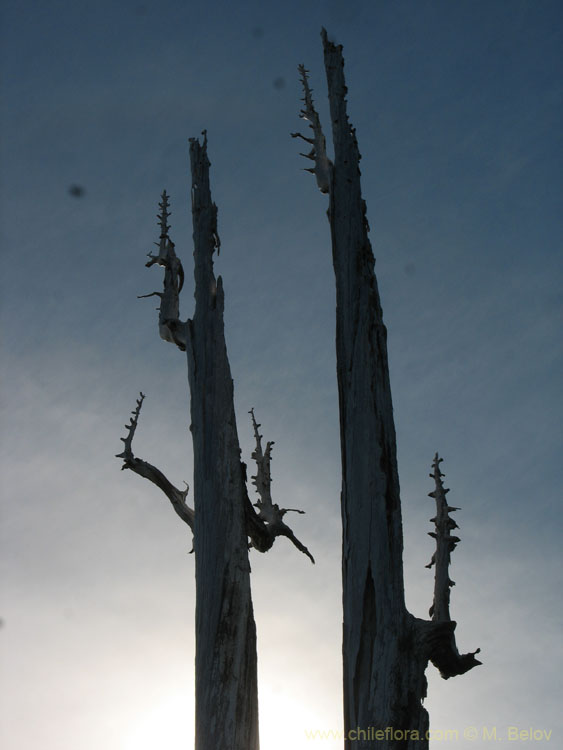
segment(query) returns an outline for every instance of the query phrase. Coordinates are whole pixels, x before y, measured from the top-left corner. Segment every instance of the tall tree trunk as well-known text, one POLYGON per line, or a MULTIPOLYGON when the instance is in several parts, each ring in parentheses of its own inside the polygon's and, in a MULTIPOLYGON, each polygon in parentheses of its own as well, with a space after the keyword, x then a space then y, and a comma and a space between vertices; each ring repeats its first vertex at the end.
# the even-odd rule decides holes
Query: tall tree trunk
POLYGON ((367 736, 359 733, 373 727, 379 729, 413 730, 424 737, 428 728, 428 716, 420 701, 427 694, 424 674, 427 656, 418 647, 413 619, 406 610, 404 598, 402 552, 403 548, 401 510, 394 421, 388 368, 387 333, 383 320, 366 217, 366 207, 361 195, 358 147, 354 131, 348 122, 342 59, 339 48, 328 42, 325 34, 324 45, 334 148, 329 214, 336 285, 336 347, 341 436, 342 480, 341 504, 343 528, 343 615, 344 703, 345 729, 359 734, 351 737, 351 747, 360 748, 374 745, 367 736))
POLYGON ((193 531, 196 568, 196 750, 259 750, 257 684, 256 632, 251 596, 248 536, 257 550, 265 551, 272 546, 276 534, 253 510, 246 487, 246 468, 241 459, 235 416, 233 388, 224 335, 224 298, 221 278, 215 279, 213 268, 213 253, 220 248, 217 227, 217 209, 211 198, 206 136, 201 144, 194 138, 190 142, 196 307, 193 319, 183 323, 179 318, 179 300, 184 274, 169 233, 169 198, 164 190, 159 207, 160 240, 158 254, 150 254, 146 266, 158 265, 164 267, 164 289, 148 296, 159 296, 159 331, 161 337, 187 353, 191 403, 191 427, 194 450, 194 510, 186 505, 187 489, 180 491, 153 465, 133 455, 132 443, 144 397, 142 392, 124 438, 123 466, 150 480, 166 494, 176 512, 193 531))
MULTIPOLYGON (((347 118, 342 48, 330 42, 324 29, 322 33, 334 148, 334 163, 329 160, 318 115, 315 111, 304 65, 300 67, 304 91, 303 118, 309 121, 313 137, 294 133, 313 146, 306 156, 315 163, 308 171, 315 174, 320 191, 329 194, 329 217, 336 284, 336 344, 341 440, 342 478, 341 504, 343 529, 342 565, 343 577, 343 642, 345 746, 359 750, 366 748, 423 750, 427 746, 428 714, 422 705, 427 686, 424 673, 429 659, 439 663, 444 677, 463 672, 478 663, 473 655, 459 656, 453 638, 454 623, 450 619, 430 622, 414 618, 405 607, 402 559, 402 524, 394 422, 388 367, 386 336, 376 278, 365 205, 361 194, 358 146, 354 130, 347 118)), ((441 571, 439 589, 448 580, 441 571)))
POLYGON ((211 198, 206 134, 201 145, 195 138, 190 141, 195 288, 196 307, 193 319, 183 323, 179 318, 179 296, 185 275, 169 234, 169 197, 164 190, 159 207, 160 242, 158 254, 149 254, 148 268, 156 264, 164 268, 164 290, 146 296, 159 296, 159 336, 187 353, 191 403, 191 427, 194 450, 194 510, 186 504, 188 489, 178 490, 157 467, 133 455, 132 443, 145 395, 141 393, 128 425, 122 454, 123 469, 129 469, 154 483, 168 497, 177 515, 193 530, 196 567, 196 750, 259 750, 258 727, 256 632, 251 598, 248 544, 262 553, 270 550, 277 536, 284 536, 314 563, 314 558, 283 518, 290 512, 304 513, 300 510, 281 507, 272 500, 270 467, 273 442, 268 442, 264 451, 253 408, 250 413, 256 444, 252 457, 258 466, 252 481, 260 498, 252 505, 246 488, 246 464, 242 464, 235 416, 233 387, 224 334, 224 297, 221 277, 215 279, 212 254, 220 248, 217 226, 217 209, 211 198))
POLYGON ((233 401, 233 386, 226 348, 223 323, 224 297, 221 277, 215 280, 212 255, 219 246, 217 231, 217 209, 211 198, 206 143, 192 139, 190 146, 196 297, 195 315, 187 327, 188 370, 191 395, 191 428, 194 446, 194 481, 195 515, 194 544, 196 563, 196 750, 216 750, 221 747, 236 750, 259 750, 258 729, 256 631, 251 598, 246 519, 247 490, 242 469, 233 401))
POLYGON ((270 468, 272 441, 263 449, 254 410, 250 411, 256 446, 252 456, 258 466, 253 481, 259 496, 256 513, 248 497, 246 482, 246 465, 242 463, 235 416, 233 386, 224 335, 224 296, 221 276, 215 280, 212 256, 220 245, 217 229, 217 208, 211 199, 206 137, 202 144, 191 138, 190 147, 196 307, 193 319, 188 321, 185 335, 191 396, 191 427, 194 449, 194 488, 195 504, 194 545, 196 560, 196 750, 258 750, 257 668, 256 633, 251 597, 248 537, 254 548, 262 552, 269 550, 278 536, 285 536, 314 563, 314 558, 283 519, 288 512, 304 513, 296 509, 282 508, 272 500, 270 468))

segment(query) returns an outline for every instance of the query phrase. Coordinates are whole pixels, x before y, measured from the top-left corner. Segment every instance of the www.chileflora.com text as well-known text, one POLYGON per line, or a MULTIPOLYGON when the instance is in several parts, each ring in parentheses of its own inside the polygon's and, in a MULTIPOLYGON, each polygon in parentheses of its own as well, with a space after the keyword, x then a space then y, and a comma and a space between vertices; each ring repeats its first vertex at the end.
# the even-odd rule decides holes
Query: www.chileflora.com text
POLYGON ((341 740, 345 739, 350 742, 417 740, 447 741, 451 742, 460 740, 473 741, 480 740, 491 741, 536 742, 549 742, 552 738, 552 730, 538 727, 504 726, 493 726, 468 726, 461 729, 433 729, 423 732, 417 730, 388 727, 384 729, 372 727, 350 729, 346 734, 343 730, 325 729, 306 729, 305 734, 308 740, 341 740))

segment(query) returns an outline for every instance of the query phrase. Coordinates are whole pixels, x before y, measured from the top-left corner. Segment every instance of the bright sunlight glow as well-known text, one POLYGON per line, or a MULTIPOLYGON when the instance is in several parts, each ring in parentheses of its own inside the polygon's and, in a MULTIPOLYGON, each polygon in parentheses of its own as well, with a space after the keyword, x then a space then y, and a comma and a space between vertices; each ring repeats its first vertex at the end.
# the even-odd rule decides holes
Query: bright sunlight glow
POLYGON ((185 750, 193 747, 194 737, 193 692, 183 694, 176 694, 159 702, 150 710, 138 719, 135 726, 125 739, 124 750, 185 750))
POLYGON ((342 720, 337 716, 337 725, 333 725, 335 719, 329 720, 319 712, 315 704, 315 696, 305 696, 297 689, 290 693, 283 689, 272 689, 267 684, 259 686, 260 750, 315 750, 333 750, 342 748, 342 739, 327 739, 314 738, 315 730, 341 730, 342 720))
MULTIPOLYGON (((265 685, 260 688, 259 699, 260 727, 260 750, 311 750, 315 747, 331 750, 342 745, 342 740, 313 738, 309 733, 329 728, 326 717, 322 717, 299 691, 288 693, 282 688, 274 690, 265 685)), ((123 745, 124 750, 185 750, 193 747, 194 737, 193 693, 177 694, 161 700, 152 708, 136 720, 135 725, 125 738, 123 745)))

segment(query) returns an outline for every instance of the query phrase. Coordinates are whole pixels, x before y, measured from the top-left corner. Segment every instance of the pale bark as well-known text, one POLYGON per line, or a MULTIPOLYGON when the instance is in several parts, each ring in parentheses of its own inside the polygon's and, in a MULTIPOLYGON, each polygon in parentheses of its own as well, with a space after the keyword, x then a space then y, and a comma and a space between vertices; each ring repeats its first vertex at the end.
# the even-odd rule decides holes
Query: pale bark
POLYGON ((327 161, 320 121, 315 111, 304 67, 299 68, 303 80, 305 108, 301 115, 309 121, 314 137, 307 140, 314 146, 308 157, 315 160, 314 174, 323 193, 327 181, 318 182, 328 166, 329 217, 336 284, 336 345, 341 437, 343 550, 343 611, 344 721, 347 747, 359 750, 367 747, 424 749, 427 745, 428 714, 421 704, 426 694, 425 669, 429 659, 456 664, 451 674, 464 672, 476 663, 459 662, 451 620, 427 622, 413 617, 405 607, 402 562, 402 523, 394 421, 388 368, 387 333, 383 321, 366 216, 366 205, 361 194, 358 146, 354 129, 348 121, 341 47, 331 43, 322 31, 334 149, 334 163, 327 161), (376 738, 375 730, 394 730, 376 738))
POLYGON ((188 321, 187 334, 188 369, 191 397, 191 427, 194 449, 194 465, 196 592, 196 750, 215 750, 219 748, 253 750, 258 748, 258 728, 256 634, 250 590, 250 570, 245 516, 247 492, 242 469, 234 409, 232 381, 225 343, 223 322, 224 298, 221 276, 216 280, 213 270, 213 254, 219 247, 217 231, 217 208, 211 199, 208 162, 205 137, 202 144, 191 138, 190 147, 196 307, 193 319, 188 321))

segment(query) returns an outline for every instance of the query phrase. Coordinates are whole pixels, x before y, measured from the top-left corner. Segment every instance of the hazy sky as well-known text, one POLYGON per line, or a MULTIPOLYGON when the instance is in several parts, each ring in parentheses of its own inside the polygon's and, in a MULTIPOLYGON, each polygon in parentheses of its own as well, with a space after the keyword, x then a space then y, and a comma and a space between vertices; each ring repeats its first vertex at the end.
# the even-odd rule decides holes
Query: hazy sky
POLYGON ((463 540, 453 556, 452 610, 461 651, 482 647, 483 666, 445 683, 430 666, 428 707, 433 732, 457 731, 460 737, 431 747, 486 748, 483 726, 508 740, 507 727, 552 731, 550 747, 561 744, 561 262, 562 4, 556 0, 414 0, 242 2, 4 0, 2 24, 2 403, 2 740, 9 750, 177 750, 193 746, 194 567, 189 532, 154 486, 119 467, 120 436, 139 389, 147 395, 134 445, 136 455, 157 464, 177 486, 193 477, 186 358, 158 337, 155 300, 136 297, 161 288, 161 272, 143 265, 158 236, 155 214, 162 189, 172 194, 172 236, 187 273, 180 315, 193 315, 193 293, 188 138, 208 129, 212 187, 223 248, 215 266, 225 281, 227 338, 244 460, 252 449, 248 408, 254 407, 266 439, 274 439, 274 500, 308 513, 292 519, 295 531, 317 558, 315 567, 282 538, 267 555, 251 554, 259 648, 262 750, 341 748, 341 740, 307 739, 306 731, 341 731, 341 614, 338 414, 334 346, 334 285, 325 197, 319 193, 290 132, 303 128, 297 65, 306 64, 326 133, 330 133, 320 35, 321 25, 344 47, 351 122, 357 127, 364 189, 389 342, 404 520, 406 591, 411 612, 424 617, 431 602, 434 574, 424 568, 432 553, 429 463, 439 450, 463 540), (462 739, 471 726, 478 740, 462 739))

